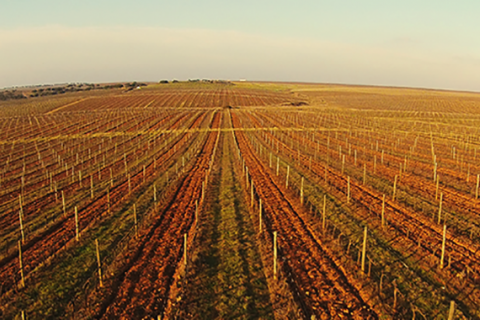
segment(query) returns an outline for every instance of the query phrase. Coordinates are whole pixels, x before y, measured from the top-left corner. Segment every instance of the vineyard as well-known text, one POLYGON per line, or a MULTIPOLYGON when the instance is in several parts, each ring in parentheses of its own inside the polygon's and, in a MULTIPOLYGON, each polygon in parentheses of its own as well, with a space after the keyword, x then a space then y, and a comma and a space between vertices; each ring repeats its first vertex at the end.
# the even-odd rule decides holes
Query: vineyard
POLYGON ((0 102, 0 319, 428 319, 480 319, 480 94, 413 89, 307 84, 227 83, 176 83, 148 86, 140 90, 67 93, 60 97, 46 97, 0 102))

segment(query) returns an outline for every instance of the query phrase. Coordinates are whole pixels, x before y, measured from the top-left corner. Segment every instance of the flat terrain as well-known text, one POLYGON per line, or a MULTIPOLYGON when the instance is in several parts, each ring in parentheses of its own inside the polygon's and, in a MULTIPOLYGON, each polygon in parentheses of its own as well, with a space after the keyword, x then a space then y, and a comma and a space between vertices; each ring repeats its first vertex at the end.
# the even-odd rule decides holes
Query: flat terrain
POLYGON ((149 319, 480 319, 480 219, 480 94, 414 89, 312 84, 248 83, 188 83, 154 84, 128 91, 116 88, 0 102, 0 319, 149 319))

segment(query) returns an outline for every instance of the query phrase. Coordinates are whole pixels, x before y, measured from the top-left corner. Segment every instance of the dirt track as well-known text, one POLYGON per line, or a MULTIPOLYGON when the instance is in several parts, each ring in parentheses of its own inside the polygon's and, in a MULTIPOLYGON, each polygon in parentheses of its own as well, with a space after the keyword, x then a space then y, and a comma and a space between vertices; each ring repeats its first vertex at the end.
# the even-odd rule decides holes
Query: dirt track
MULTIPOLYGON (((207 192, 206 200, 201 210, 199 227, 192 251, 193 260, 182 286, 180 301, 176 303, 173 314, 165 316, 169 319, 192 319, 251 318, 274 319, 268 288, 264 273, 264 266, 260 258, 260 253, 256 241, 256 234, 251 221, 247 206, 243 198, 242 187, 240 177, 236 175, 238 171, 235 152, 231 132, 223 131, 220 136, 218 151, 212 173, 211 183, 207 192)), ((225 119, 224 123, 229 121, 225 119)))

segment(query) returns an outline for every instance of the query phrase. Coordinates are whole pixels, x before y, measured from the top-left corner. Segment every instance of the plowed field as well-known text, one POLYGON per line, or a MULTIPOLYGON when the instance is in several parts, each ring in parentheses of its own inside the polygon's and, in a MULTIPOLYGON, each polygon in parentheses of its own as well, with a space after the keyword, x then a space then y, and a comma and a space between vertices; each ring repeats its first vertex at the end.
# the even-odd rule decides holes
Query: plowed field
POLYGON ((375 319, 480 319, 480 219, 480 94, 413 89, 301 84, 233 83, 176 83, 154 85, 126 92, 116 89, 18 102, 0 102, 0 318, 5 319, 375 319))

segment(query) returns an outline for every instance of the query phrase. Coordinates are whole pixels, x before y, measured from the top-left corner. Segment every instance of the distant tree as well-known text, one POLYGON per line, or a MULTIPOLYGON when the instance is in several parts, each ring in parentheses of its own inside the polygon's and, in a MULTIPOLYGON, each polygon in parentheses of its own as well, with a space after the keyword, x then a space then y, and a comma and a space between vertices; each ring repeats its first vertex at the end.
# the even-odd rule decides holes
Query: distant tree
POLYGON ((7 91, 9 90, 2 92, 0 92, 0 101, 12 100, 17 99, 23 99, 28 98, 25 96, 21 93, 17 93, 16 90, 12 91, 7 91))

